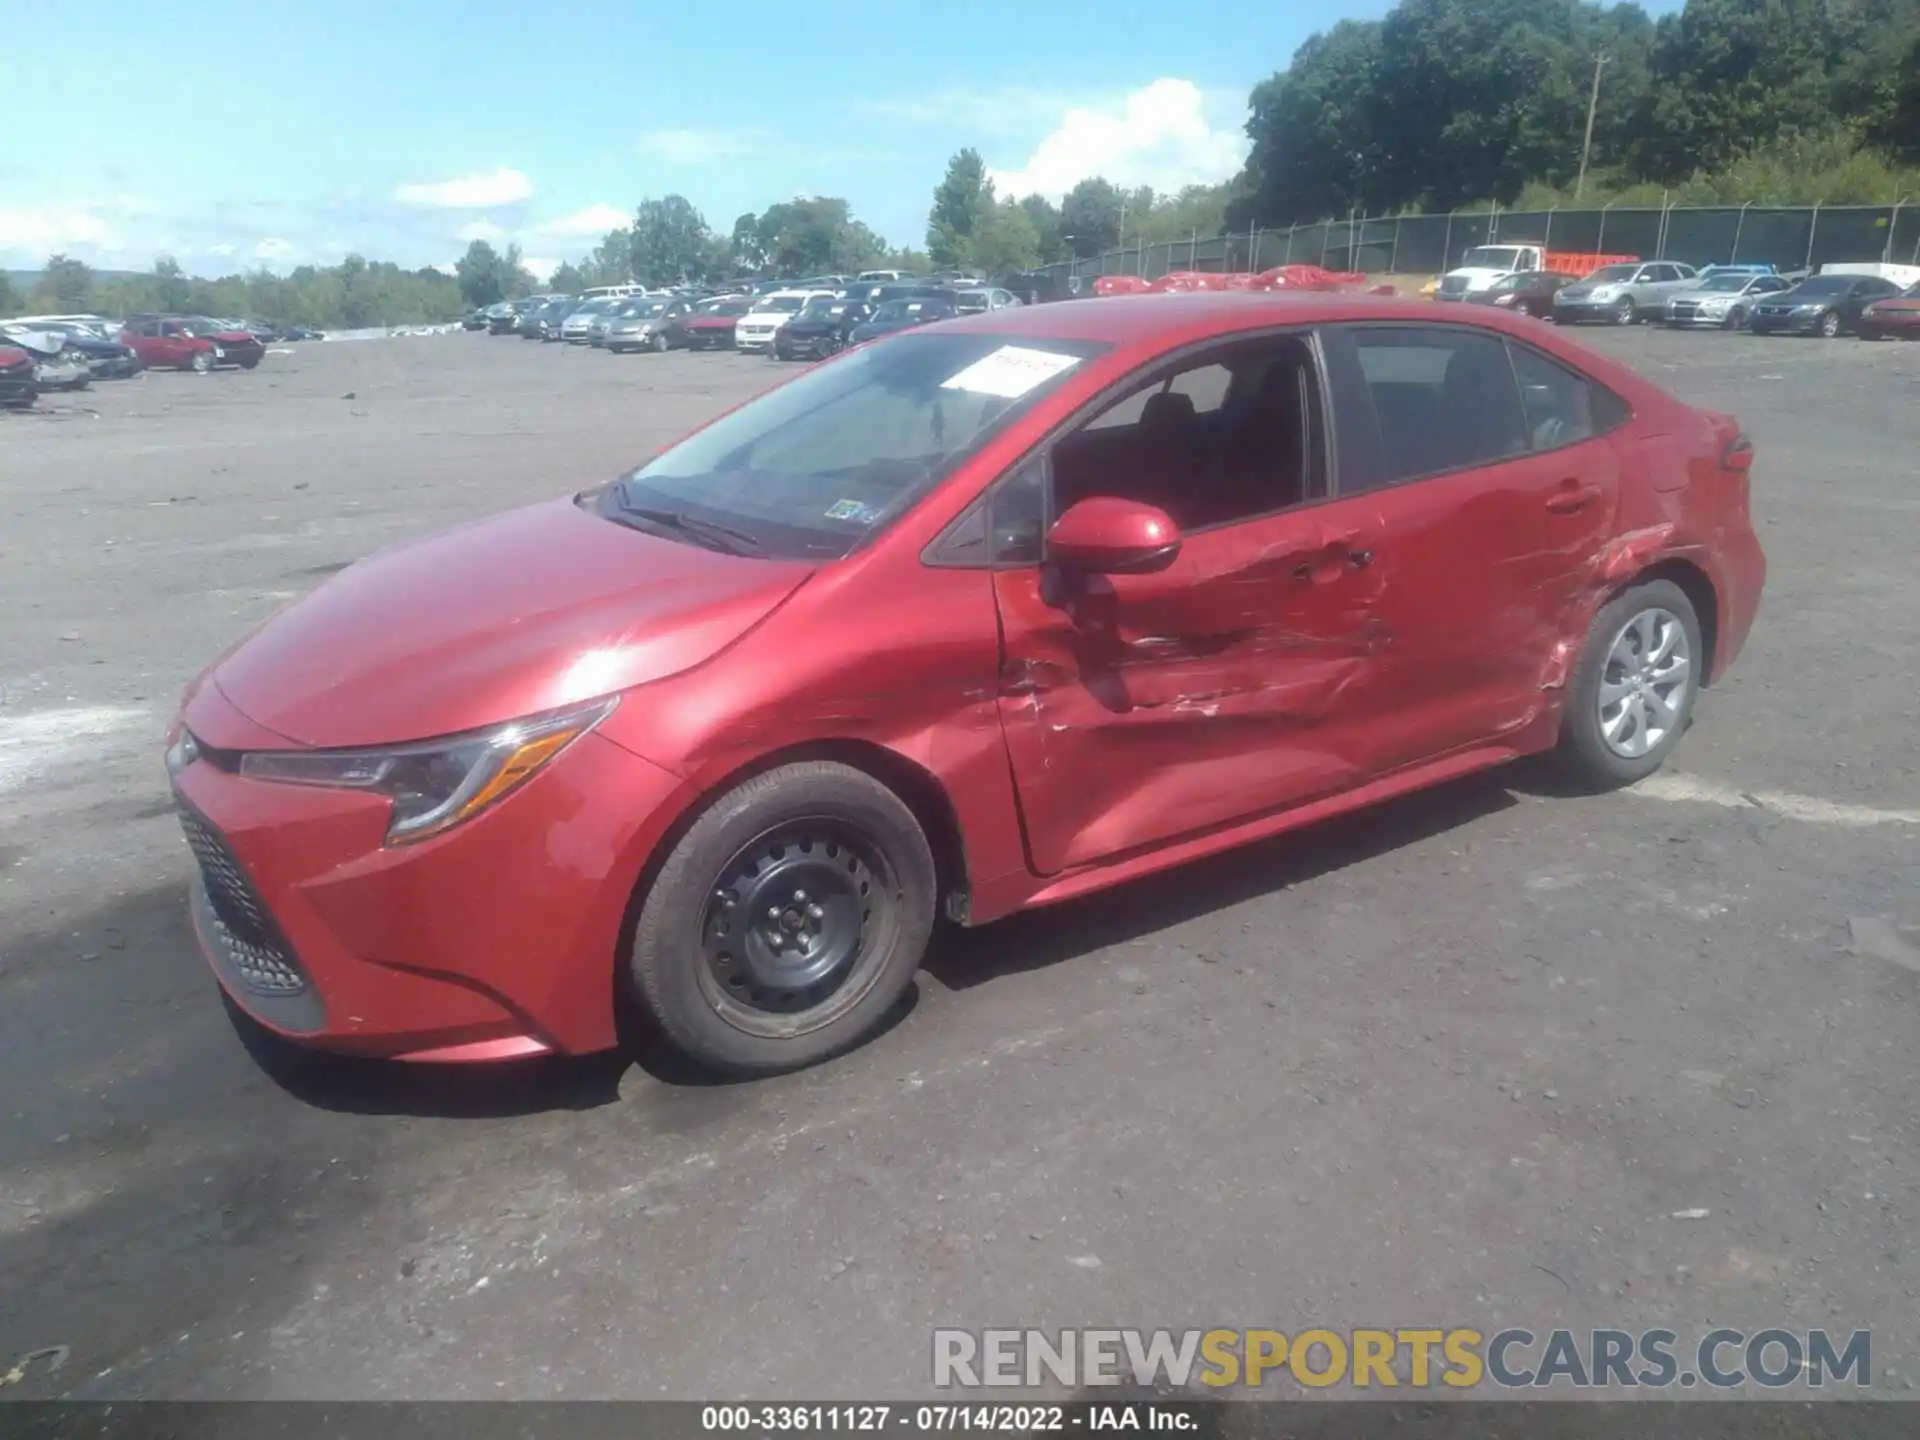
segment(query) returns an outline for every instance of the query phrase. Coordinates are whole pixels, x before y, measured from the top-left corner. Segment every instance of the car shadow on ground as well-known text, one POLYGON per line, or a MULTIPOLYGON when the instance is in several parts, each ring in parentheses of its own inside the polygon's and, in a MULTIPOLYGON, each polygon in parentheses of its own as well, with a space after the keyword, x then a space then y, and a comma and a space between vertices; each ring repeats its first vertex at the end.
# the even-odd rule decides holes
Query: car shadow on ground
POLYGON ((1363 862, 1514 806, 1515 767, 1502 767, 1182 866, 1107 891, 968 931, 951 926, 939 935, 924 969, 950 990, 962 990, 1002 977, 1048 966, 1122 943, 1363 862))

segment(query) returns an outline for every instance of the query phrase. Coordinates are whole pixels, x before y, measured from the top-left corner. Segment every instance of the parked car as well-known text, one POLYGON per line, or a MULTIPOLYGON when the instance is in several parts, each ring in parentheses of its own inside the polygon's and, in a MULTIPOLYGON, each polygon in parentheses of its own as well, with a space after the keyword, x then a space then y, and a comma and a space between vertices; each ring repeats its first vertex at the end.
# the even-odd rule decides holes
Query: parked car
POLYGON ((586 300, 566 317, 561 329, 561 338, 570 344, 589 344, 591 337, 591 327, 596 319, 610 312, 625 302, 627 297, 602 295, 586 300))
POLYGON ((580 302, 565 296, 555 298, 529 311, 520 321, 520 332, 523 338, 536 339, 546 342, 559 341, 561 327, 567 317, 580 302))
POLYGON ((651 298, 628 301, 610 317, 604 340, 605 347, 616 354, 644 348, 662 353, 673 348, 681 333, 675 329, 676 323, 693 315, 696 307, 694 302, 682 299, 651 298))
POLYGON ((951 295, 928 294, 912 298, 890 300, 878 306, 869 318, 854 328, 849 337, 850 343, 858 344, 903 330, 954 317, 959 314, 951 295))
POLYGON ((1862 339, 1877 340, 1884 338, 1920 339, 1920 283, 1916 283, 1897 295, 1872 301, 1865 307, 1855 325, 1856 334, 1862 339))
POLYGON ((33 361, 32 372, 35 388, 41 393, 84 389, 91 383, 92 375, 86 360, 78 351, 70 347, 63 331, 15 323, 0 323, 0 343, 27 352, 33 361))
POLYGON ((282 328, 279 339, 283 342, 319 341, 326 338, 324 331, 304 326, 290 325, 282 328))
POLYGON ((1668 327, 1683 328, 1706 326, 1735 330, 1745 329, 1754 306, 1763 297, 1788 290, 1790 284, 1773 273, 1714 266, 1715 272, 1694 285, 1670 295, 1665 304, 1663 320, 1668 327))
POLYGON ((764 351, 769 347, 777 331, 796 315, 814 298, 836 298, 831 290, 794 290, 773 292, 757 298, 748 313, 739 319, 734 332, 735 349, 747 352, 764 351))
POLYGON ((35 378, 35 357, 24 348, 9 344, 0 344, 0 407, 17 410, 32 407, 40 391, 35 378))
POLYGON ((1560 289, 1555 295, 1552 317, 1555 323, 1570 324, 1596 318, 1624 326, 1663 313, 1666 297, 1694 283, 1697 277, 1693 267, 1672 261, 1609 264, 1596 269, 1584 279, 1560 289))
POLYGON ((1577 280, 1575 276, 1553 271, 1533 271, 1511 274, 1477 290, 1465 292, 1459 297, 1468 303, 1488 305, 1512 310, 1540 319, 1551 318, 1555 296, 1563 289, 1577 280))
POLYGON ((1842 274, 1816 274, 1787 290, 1766 298, 1754 307, 1748 326, 1754 334, 1811 334, 1830 339, 1856 326, 1868 304, 1899 295, 1902 288, 1893 281, 1877 275, 1842 274))
POLYGON ((223 327, 208 319, 193 317, 160 317, 132 322, 121 334, 121 341, 132 349, 146 368, 173 368, 203 372, 219 367, 236 366, 250 370, 260 365, 266 349, 252 334, 223 327))
POLYGON ((492 335, 510 334, 515 332, 521 309, 518 303, 510 301, 503 301, 487 308, 488 333, 492 335))
POLYGON ((822 359, 836 353, 847 346, 851 332, 872 313, 862 301, 845 298, 816 297, 775 333, 769 354, 782 361, 798 359, 822 359))
POLYGON ((683 345, 689 349, 732 349, 735 328, 739 320, 751 310, 753 301, 742 296, 707 301, 696 307, 693 311, 674 320, 669 327, 670 345, 683 345))
POLYGON ((615 1048, 629 1003, 656 1034, 709 1070, 750 1075, 792 1070, 855 1046, 897 1014, 940 918, 975 927, 1534 754, 1550 755, 1576 789, 1631 785, 1661 768, 1688 727, 1699 691, 1737 663, 1755 617, 1767 566, 1748 511, 1753 447, 1732 417, 1683 405, 1625 366, 1493 310, 1345 295, 1190 294, 1030 307, 962 319, 849 353, 723 415, 613 483, 476 521, 363 560, 279 612, 190 683, 166 736, 166 764, 196 865, 189 901, 198 940, 244 1029, 312 1046, 422 1061, 480 1061, 615 1048))
POLYGON ((64 340, 66 351, 83 359, 93 379, 124 379, 139 374, 144 366, 133 350, 116 337, 110 338, 89 327, 66 325, 57 330, 64 340))
POLYGON ((490 317, 488 307, 477 307, 466 314, 462 319, 462 328, 467 331, 485 331, 488 327, 490 317))
POLYGON ((962 314, 980 313, 1020 305, 1023 301, 1008 290, 1000 287, 975 287, 956 289, 953 295, 956 310, 962 314))

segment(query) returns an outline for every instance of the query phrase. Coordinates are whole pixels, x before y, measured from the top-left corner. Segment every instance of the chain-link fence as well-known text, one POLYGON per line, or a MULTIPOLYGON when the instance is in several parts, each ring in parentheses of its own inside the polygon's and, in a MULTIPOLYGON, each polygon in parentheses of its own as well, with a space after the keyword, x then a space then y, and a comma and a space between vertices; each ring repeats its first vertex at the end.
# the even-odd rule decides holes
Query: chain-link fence
POLYGON ((1764 263, 1786 272, 1831 263, 1882 262, 1920 264, 1920 196, 1913 202, 1887 206, 1601 208, 1576 210, 1496 211, 1330 221, 1229 235, 1128 245, 1102 255, 1046 267, 1056 279, 1103 274, 1131 274, 1153 279, 1174 270, 1254 272, 1285 264, 1314 264, 1331 270, 1386 274, 1439 274, 1458 266, 1467 250, 1478 245, 1530 243, 1554 251, 1632 255, 1644 259, 1674 259, 1690 264, 1764 263))

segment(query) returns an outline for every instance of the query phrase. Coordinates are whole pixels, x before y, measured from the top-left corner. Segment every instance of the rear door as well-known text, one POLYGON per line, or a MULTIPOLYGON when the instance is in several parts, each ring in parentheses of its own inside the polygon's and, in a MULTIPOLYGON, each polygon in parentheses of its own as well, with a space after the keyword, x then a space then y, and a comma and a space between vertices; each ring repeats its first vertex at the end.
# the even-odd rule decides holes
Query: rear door
POLYGON ((1617 456, 1603 433, 1613 413, 1583 378, 1535 348, 1466 325, 1383 324, 1336 327, 1325 338, 1338 427, 1337 495, 1365 495, 1379 512, 1380 623, 1386 658, 1381 682, 1395 715, 1377 758, 1385 770, 1498 738, 1531 718, 1541 704, 1541 683, 1579 612, 1587 582, 1612 526, 1619 481, 1617 456))

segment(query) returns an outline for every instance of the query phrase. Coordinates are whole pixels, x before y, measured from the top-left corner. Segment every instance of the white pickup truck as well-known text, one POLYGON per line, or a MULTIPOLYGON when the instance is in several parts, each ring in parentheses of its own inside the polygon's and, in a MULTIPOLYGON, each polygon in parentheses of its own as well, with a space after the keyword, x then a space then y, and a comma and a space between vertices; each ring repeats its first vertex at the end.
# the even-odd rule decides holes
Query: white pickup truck
POLYGON ((1515 274, 1535 272, 1546 268, 1545 247, 1528 244, 1496 244, 1470 248, 1463 257, 1461 265, 1448 272, 1441 278, 1435 297, 1442 301, 1462 301, 1469 295, 1485 291, 1497 282, 1515 274))

